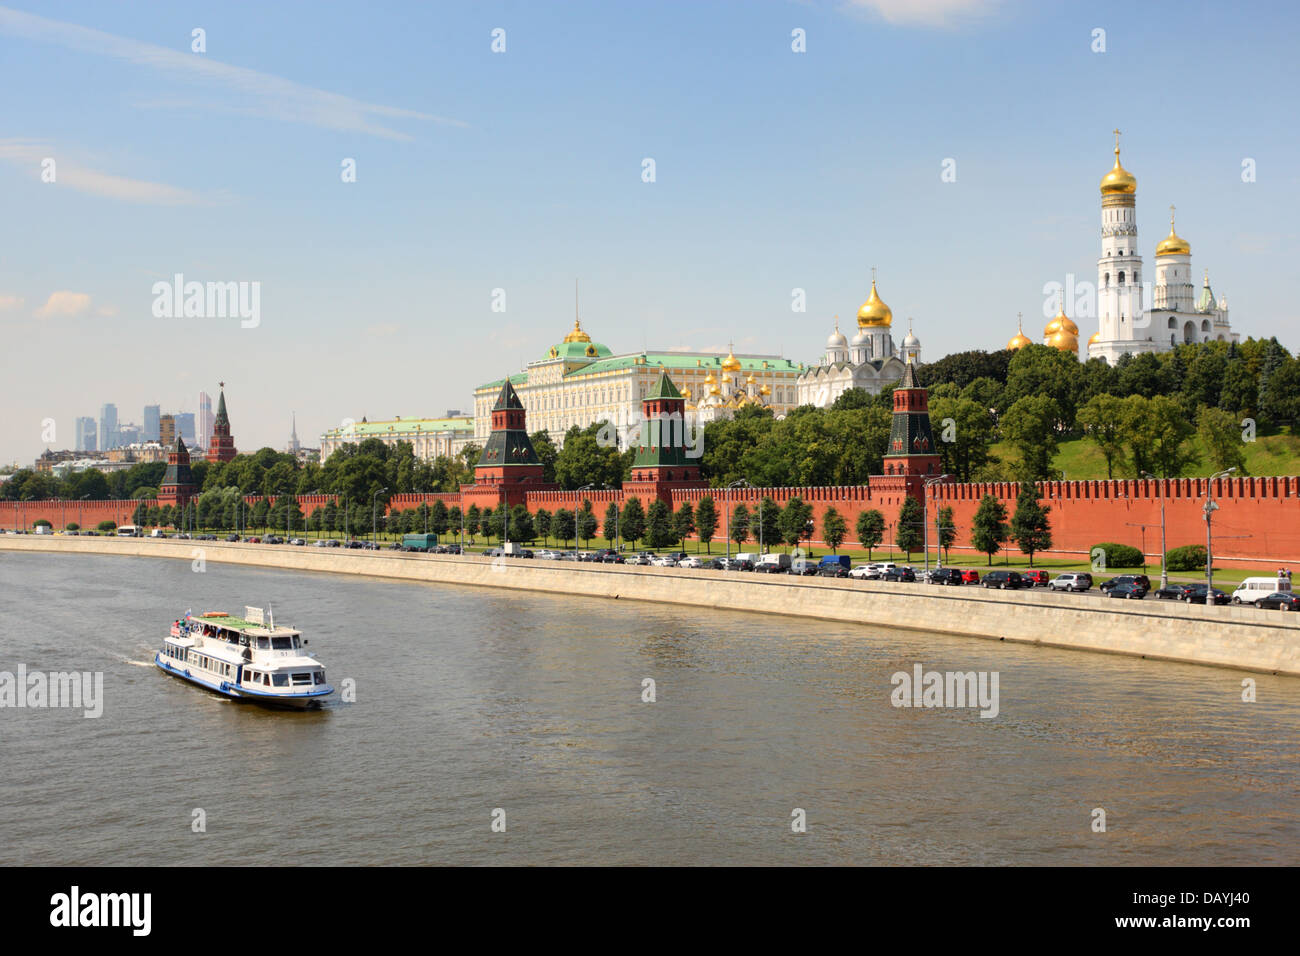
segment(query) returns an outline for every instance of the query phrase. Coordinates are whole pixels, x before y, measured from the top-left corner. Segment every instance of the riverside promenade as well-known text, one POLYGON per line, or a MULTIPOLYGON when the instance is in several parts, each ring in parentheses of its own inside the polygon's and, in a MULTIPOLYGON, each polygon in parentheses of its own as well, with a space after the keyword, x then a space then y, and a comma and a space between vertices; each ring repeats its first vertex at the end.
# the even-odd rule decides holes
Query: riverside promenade
POLYGON ((674 604, 704 612, 714 610, 747 611, 789 618, 830 620, 1188 663, 1300 677, 1300 614, 1249 607, 1188 605, 1178 602, 1108 600, 1089 595, 987 590, 979 588, 734 573, 696 569, 647 567, 442 555, 166 539, 0 535, 0 564, 28 559, 27 552, 147 557, 318 572, 360 575, 419 582, 559 593, 582 597, 674 604))

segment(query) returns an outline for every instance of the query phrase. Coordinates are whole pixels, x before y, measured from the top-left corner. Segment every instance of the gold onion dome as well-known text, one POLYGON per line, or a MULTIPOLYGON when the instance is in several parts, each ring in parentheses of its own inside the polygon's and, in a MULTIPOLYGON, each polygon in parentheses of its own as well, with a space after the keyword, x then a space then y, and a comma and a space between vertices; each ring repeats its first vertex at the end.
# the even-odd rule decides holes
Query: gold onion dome
POLYGON ((739 371, 741 368, 741 362, 735 357, 733 352, 729 350, 729 355, 721 362, 721 367, 724 371, 731 372, 739 371))
POLYGON ((692 394, 691 390, 688 386, 682 388, 682 395, 684 399, 689 400, 692 394))
POLYGON ((1078 350, 1078 341, 1077 336, 1064 330, 1060 330, 1048 337, 1046 345, 1065 351, 1073 352, 1077 354, 1078 350))
POLYGON ((1100 180, 1100 190, 1103 195, 1112 194, 1135 194, 1137 183, 1136 178, 1120 164, 1120 149, 1117 140, 1114 152, 1115 158, 1114 167, 1100 180))
POLYGON ((1090 345, 1096 344, 1100 342, 1100 331, 1096 332, 1089 338, 1088 343, 1090 345))
POLYGON ((873 277, 871 291, 869 297, 860 308, 857 315, 858 324, 860 328, 876 327, 889 327, 892 322, 892 311, 878 296, 875 279, 873 277))
POLYGON ((771 393, 771 389, 767 384, 763 384, 760 388, 760 395, 765 396, 769 396, 771 393))
POLYGON ((575 317, 574 329, 562 340, 566 343, 580 342, 581 343, 587 343, 591 342, 591 338, 586 332, 581 329, 579 320, 575 317))
POLYGON ((1018 331, 1018 333, 1008 341, 1006 348, 1013 351, 1018 350, 1032 344, 1032 340, 1023 334, 1023 331, 1018 331))
POLYGON ((716 384, 717 380, 711 370, 706 377, 705 384, 712 385, 716 384))
POLYGON ((1045 337, 1050 337, 1059 332, 1063 331, 1077 338, 1079 331, 1078 326, 1066 315, 1062 306, 1055 317, 1051 320, 1045 328, 1044 333, 1045 337))
POLYGON ((1190 244, 1175 233, 1173 212, 1171 207, 1170 231, 1168 236, 1159 243, 1156 248, 1156 256, 1171 255, 1190 255, 1190 244))

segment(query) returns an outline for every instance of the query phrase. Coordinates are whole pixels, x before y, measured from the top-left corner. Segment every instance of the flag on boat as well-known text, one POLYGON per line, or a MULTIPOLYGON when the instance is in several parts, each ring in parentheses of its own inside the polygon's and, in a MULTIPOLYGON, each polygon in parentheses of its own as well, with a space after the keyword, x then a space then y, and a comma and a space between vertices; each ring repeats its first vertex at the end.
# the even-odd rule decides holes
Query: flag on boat
POLYGON ((180 637, 181 635, 180 627, 178 622, 174 622, 170 629, 170 636, 175 637, 180 637))

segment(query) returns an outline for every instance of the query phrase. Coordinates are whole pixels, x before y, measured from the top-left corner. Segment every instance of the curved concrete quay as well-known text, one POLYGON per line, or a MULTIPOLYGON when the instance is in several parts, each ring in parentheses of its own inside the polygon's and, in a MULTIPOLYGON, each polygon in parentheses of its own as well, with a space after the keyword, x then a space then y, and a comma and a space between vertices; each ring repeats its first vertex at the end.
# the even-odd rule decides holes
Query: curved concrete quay
POLYGON ((1092 595, 987 590, 973 586, 951 587, 664 568, 339 549, 163 539, 0 535, 1 562, 22 559, 16 552, 50 552, 138 556, 321 572, 352 574, 422 582, 529 590, 597 598, 649 601, 699 609, 745 611, 810 619, 825 619, 1199 664, 1300 677, 1300 614, 1243 607, 1187 605, 1179 602, 1102 600, 1092 595))

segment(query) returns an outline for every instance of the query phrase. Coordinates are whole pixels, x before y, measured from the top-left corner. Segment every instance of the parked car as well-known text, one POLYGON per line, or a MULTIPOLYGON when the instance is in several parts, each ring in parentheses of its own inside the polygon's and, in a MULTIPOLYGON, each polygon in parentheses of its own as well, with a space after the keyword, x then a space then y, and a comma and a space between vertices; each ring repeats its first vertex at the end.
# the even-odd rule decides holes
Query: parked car
POLYGON ((870 564, 859 564, 850 569, 849 573, 849 577, 859 579, 866 579, 869 573, 874 567, 870 564))
POLYGON ((697 556, 688 556, 678 562, 678 566, 690 568, 700 568, 704 565, 702 559, 697 556))
POLYGON ((327 542, 327 546, 333 548, 339 548, 343 546, 342 542, 337 539, 329 539, 327 542))
POLYGON ((653 559, 653 565, 660 567, 675 567, 678 563, 675 557, 671 555, 660 555, 653 559))
POLYGON ((327 547, 329 543, 326 539, 318 539, 312 543, 317 547, 327 547))
POLYGON ((1010 589, 1018 589, 1032 586, 1019 572, 1010 570, 994 570, 986 573, 980 585, 985 588, 1010 589))
MULTIPOLYGON (((1189 590, 1184 598, 1187 603, 1207 604, 1207 586, 1199 583, 1189 590)), ((1225 605, 1230 603, 1230 597, 1224 592, 1214 587, 1208 601, 1216 605, 1225 605)))
POLYGON ((1049 585, 1051 579, 1049 573, 1044 570, 1030 570, 1022 573, 1022 576, 1030 587, 1039 586, 1045 587, 1049 585))
POLYGON ((463 553, 462 545, 458 544, 450 544, 446 546, 446 553, 450 554, 459 555, 463 553))
POLYGON ((1060 574, 1050 582, 1049 586, 1052 591, 1068 591, 1083 592, 1091 589, 1093 582, 1091 574, 1079 572, 1066 572, 1060 574))
POLYGON ((1136 583, 1148 592, 1150 589, 1150 582, 1148 577, 1143 574, 1126 574, 1109 579, 1099 585, 1099 589, 1103 592, 1109 591, 1114 587, 1136 583))
POLYGON ((981 579, 979 572, 974 569, 962 569, 963 581, 966 584, 979 584, 981 579))
POLYGON ((1273 609, 1287 611, 1300 611, 1300 595, 1292 591, 1276 591, 1263 597, 1258 598, 1253 602, 1257 608, 1266 609, 1273 609))
POLYGON ((959 586, 965 584, 963 572, 959 569, 953 568, 939 568, 933 570, 929 578, 929 583, 943 585, 955 585, 959 586))
POLYGON ((722 557, 714 557, 705 562, 705 568, 712 570, 726 570, 729 563, 729 559, 722 557))
POLYGON ((246 539, 248 543, 261 543, 261 538, 258 536, 254 536, 246 539))
POLYGON ((1157 599, 1185 600, 1187 593, 1195 588, 1195 584, 1183 583, 1175 583, 1162 588, 1155 589, 1152 593, 1157 599))
POLYGON ((770 573, 787 573, 790 567, 791 557, 788 553, 766 553, 760 556, 754 568, 755 572, 770 573))
POLYGON ((238 542, 240 539, 239 535, 235 533, 231 533, 225 537, 225 541, 230 542, 238 542))
POLYGON ((732 570, 745 571, 754 571, 756 567, 754 562, 750 558, 743 556, 739 556, 733 559, 733 565, 732 570))
POLYGON ((822 563, 817 566, 816 573, 818 576, 838 578, 848 578, 850 569, 846 566, 841 564, 830 564, 822 563))
POLYGON ((1148 594, 1148 589, 1138 582, 1134 581, 1118 583, 1102 592, 1111 598, 1142 599, 1148 594))
POLYGON ((817 575, 819 566, 816 562, 809 559, 800 558, 792 560, 790 568, 788 573, 797 576, 806 576, 817 575))
POLYGON ((654 556, 648 552, 639 552, 629 563, 641 566, 647 566, 652 563, 654 556))
POLYGON ((892 566, 882 574, 881 580, 895 582, 915 583, 917 579, 914 569, 909 566, 892 566))

